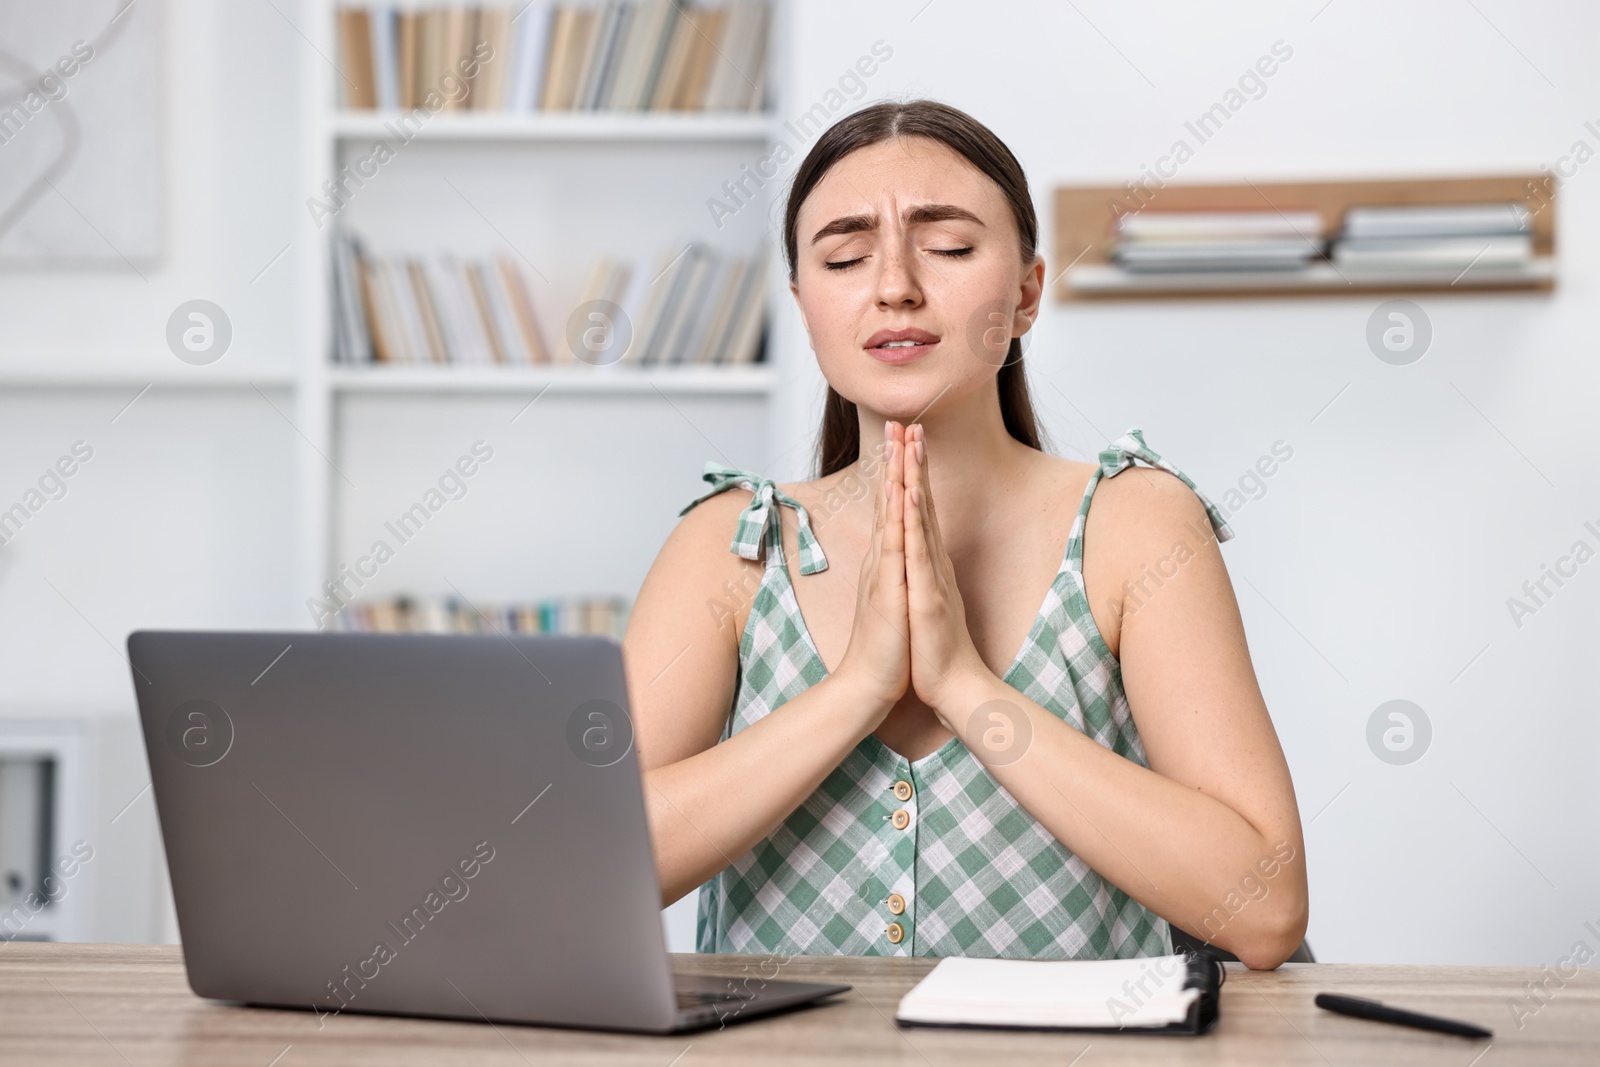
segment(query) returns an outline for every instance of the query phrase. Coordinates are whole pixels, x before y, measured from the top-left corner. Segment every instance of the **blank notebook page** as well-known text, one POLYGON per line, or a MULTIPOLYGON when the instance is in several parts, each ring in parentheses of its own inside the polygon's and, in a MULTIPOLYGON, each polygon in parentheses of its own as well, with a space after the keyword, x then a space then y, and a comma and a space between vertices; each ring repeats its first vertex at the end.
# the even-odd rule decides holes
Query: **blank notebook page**
POLYGON ((1189 974, 1184 955, 1126 959, 1041 961, 946 957, 903 998, 896 1017, 907 1022, 952 1023, 1027 1026, 1098 1026, 1159 1027, 1186 1019, 1190 1004, 1202 995, 1198 988, 1184 988, 1189 974))

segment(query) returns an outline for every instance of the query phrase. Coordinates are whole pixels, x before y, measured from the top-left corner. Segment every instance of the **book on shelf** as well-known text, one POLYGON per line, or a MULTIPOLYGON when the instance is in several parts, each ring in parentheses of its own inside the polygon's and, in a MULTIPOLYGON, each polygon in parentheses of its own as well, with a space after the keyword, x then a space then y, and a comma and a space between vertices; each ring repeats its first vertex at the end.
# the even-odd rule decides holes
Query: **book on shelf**
MULTIPOLYGON (((356 235, 342 229, 334 234, 331 275, 333 360, 339 364, 521 366, 590 364, 595 360, 579 359, 571 337, 546 335, 534 298, 530 267, 510 253, 463 258, 449 253, 373 256, 356 235)), ((658 269, 647 274, 643 263, 609 256, 594 262, 576 305, 626 322, 597 320, 596 325, 608 331, 626 330, 627 347, 605 362, 634 365, 722 365, 760 362, 764 347, 766 254, 764 245, 741 257, 692 243, 678 253, 662 253, 658 269)))
POLYGON ((683 0, 597 0, 561 3, 533 0, 522 5, 418 5, 411 3, 348 3, 337 8, 339 71, 336 81, 339 106, 348 110, 410 110, 426 106, 431 93, 440 109, 527 114, 557 111, 760 111, 765 103, 772 16, 770 0, 729 0, 716 4, 691 4, 683 0))
POLYGON ((1342 240, 1334 245, 1332 260, 1341 267, 1393 269, 1397 268, 1438 269, 1476 267, 1515 268, 1524 267, 1532 263, 1532 240, 1529 234, 1449 237, 1395 237, 1342 240))
POLYGON ((692 244, 678 255, 664 254, 635 317, 638 332, 622 362, 643 365, 696 364, 741 364, 761 361, 762 329, 765 319, 765 277, 767 258, 764 245, 748 257, 723 257, 702 245, 692 244))
POLYGON ((1380 206, 1358 206, 1347 209, 1339 237, 1330 256, 1338 267, 1356 270, 1419 271, 1483 269, 1526 270, 1533 266, 1531 213, 1520 200, 1472 204, 1380 206))
POLYGON ((627 598, 616 596, 588 596, 556 597, 512 603, 465 602, 456 597, 434 598, 402 595, 389 600, 359 601, 347 605, 334 616, 333 629, 344 632, 431 633, 602 634, 622 639, 631 605, 627 598))
POLYGON ((1117 265, 1128 272, 1180 272, 1298 270, 1306 268, 1324 252, 1321 215, 1314 211, 1202 211, 1132 212, 1117 219, 1117 240, 1110 256, 1117 265))
POLYGON ((1289 238, 1320 235, 1323 229, 1320 213, 1313 211, 1217 211, 1187 210, 1183 211, 1143 211, 1124 214, 1117 221, 1117 237, 1127 241, 1161 241, 1289 238))
MULTIPOLYGON (((373 107, 386 111, 398 110, 402 98, 402 85, 400 73, 395 62, 379 62, 376 57, 398 58, 400 46, 397 12, 394 8, 381 8, 368 11, 351 8, 341 10, 340 32, 341 48, 346 37, 344 12, 349 11, 366 14, 368 21, 369 53, 364 62, 370 63, 374 89, 373 107)), ((366 68, 360 58, 346 64, 345 76, 350 77, 365 73, 366 68)), ((350 36, 359 35, 359 21, 351 25, 350 36)))
POLYGON ((1114 258, 1125 269, 1131 271, 1188 271, 1302 269, 1322 252, 1322 243, 1297 237, 1290 238, 1190 241, 1163 243, 1154 242, 1124 243, 1115 249, 1114 258))
POLYGON ((370 109, 378 106, 374 57, 374 40, 380 35, 368 9, 353 7, 341 7, 336 15, 340 57, 339 74, 342 106, 351 109, 370 109))
POLYGON ((1362 205, 1347 208, 1340 235, 1345 239, 1514 234, 1531 233, 1531 216, 1526 204, 1519 200, 1473 204, 1416 205, 1362 205))

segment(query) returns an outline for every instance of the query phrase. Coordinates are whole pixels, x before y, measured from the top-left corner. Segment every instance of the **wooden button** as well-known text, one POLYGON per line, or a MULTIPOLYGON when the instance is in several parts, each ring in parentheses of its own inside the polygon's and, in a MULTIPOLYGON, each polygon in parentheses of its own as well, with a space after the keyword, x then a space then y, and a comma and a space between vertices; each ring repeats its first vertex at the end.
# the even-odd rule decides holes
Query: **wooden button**
POLYGON ((888 940, 894 944, 898 944, 904 939, 904 931, 902 926, 898 923, 891 923, 887 928, 886 932, 888 940))
POLYGON ((893 792, 896 798, 901 801, 906 801, 912 796, 913 790, 910 783, 901 779, 893 784, 893 792))
POLYGON ((887 904, 891 913, 898 915, 903 913, 905 909, 905 902, 903 896, 897 893, 892 893, 887 899, 887 904))
POLYGON ((896 829, 903 830, 909 825, 910 819, 908 812, 903 809, 898 809, 891 815, 891 820, 892 824, 896 829))

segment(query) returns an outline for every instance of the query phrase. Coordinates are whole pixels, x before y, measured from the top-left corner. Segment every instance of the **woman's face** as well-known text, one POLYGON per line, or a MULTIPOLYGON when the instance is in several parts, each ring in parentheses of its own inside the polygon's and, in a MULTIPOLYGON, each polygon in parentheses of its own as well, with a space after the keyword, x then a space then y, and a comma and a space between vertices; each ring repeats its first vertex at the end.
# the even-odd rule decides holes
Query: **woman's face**
POLYGON ((797 276, 792 288, 824 376, 844 398, 887 417, 914 418, 942 395, 949 401, 991 381, 1005 360, 1010 339, 1027 331, 1037 310, 1044 272, 1041 259, 1024 265, 1015 218, 999 186, 950 148, 928 138, 907 136, 858 150, 838 161, 811 191, 797 215, 797 276))

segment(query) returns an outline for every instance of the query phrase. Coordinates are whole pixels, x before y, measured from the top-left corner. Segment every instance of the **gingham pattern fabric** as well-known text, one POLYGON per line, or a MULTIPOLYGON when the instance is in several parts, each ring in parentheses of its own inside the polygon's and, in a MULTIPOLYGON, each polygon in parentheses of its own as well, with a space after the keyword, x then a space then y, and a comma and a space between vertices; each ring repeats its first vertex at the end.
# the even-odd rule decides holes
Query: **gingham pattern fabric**
MULTIPOLYGON (((1168 923, 1098 875, 1023 809, 957 737, 926 757, 909 762, 869 734, 780 827, 698 889, 697 949, 702 952, 1068 958, 1117 958, 1166 954, 1172 951, 1168 923), (904 900, 902 913, 889 910, 891 893, 904 900), (903 934, 894 942, 890 924, 903 934)), ((1193 488, 1193 483, 1148 447, 1136 428, 1107 447, 1085 490, 1060 567, 1018 655, 1004 676, 1006 683, 1113 751, 1143 766, 1147 760, 1124 694, 1120 670, 1092 620, 1082 578, 1082 535, 1095 486, 1138 460, 1171 472, 1193 488)), ((732 548, 747 559, 746 547, 764 543, 767 562, 741 642, 738 688, 722 740, 753 723, 828 675, 799 610, 783 554, 781 529, 773 499, 796 510, 803 536, 811 529, 804 508, 757 475, 707 464, 705 478, 718 486, 695 503, 736 484, 753 492, 732 548)), ((1232 536, 1219 513, 1197 489, 1219 541, 1232 536)))
MULTIPOLYGON (((749 560, 758 560, 764 533, 776 515, 774 501, 792 508, 797 512, 799 522, 798 535, 801 575, 809 575, 827 568, 826 558, 813 532, 808 513, 796 500, 778 490, 773 482, 745 471, 708 461, 703 468, 702 479, 714 487, 679 511, 680 516, 705 500, 733 486, 740 486, 752 492, 752 500, 741 514, 730 550, 749 560)), ((783 562, 781 540, 771 561, 783 562)))

